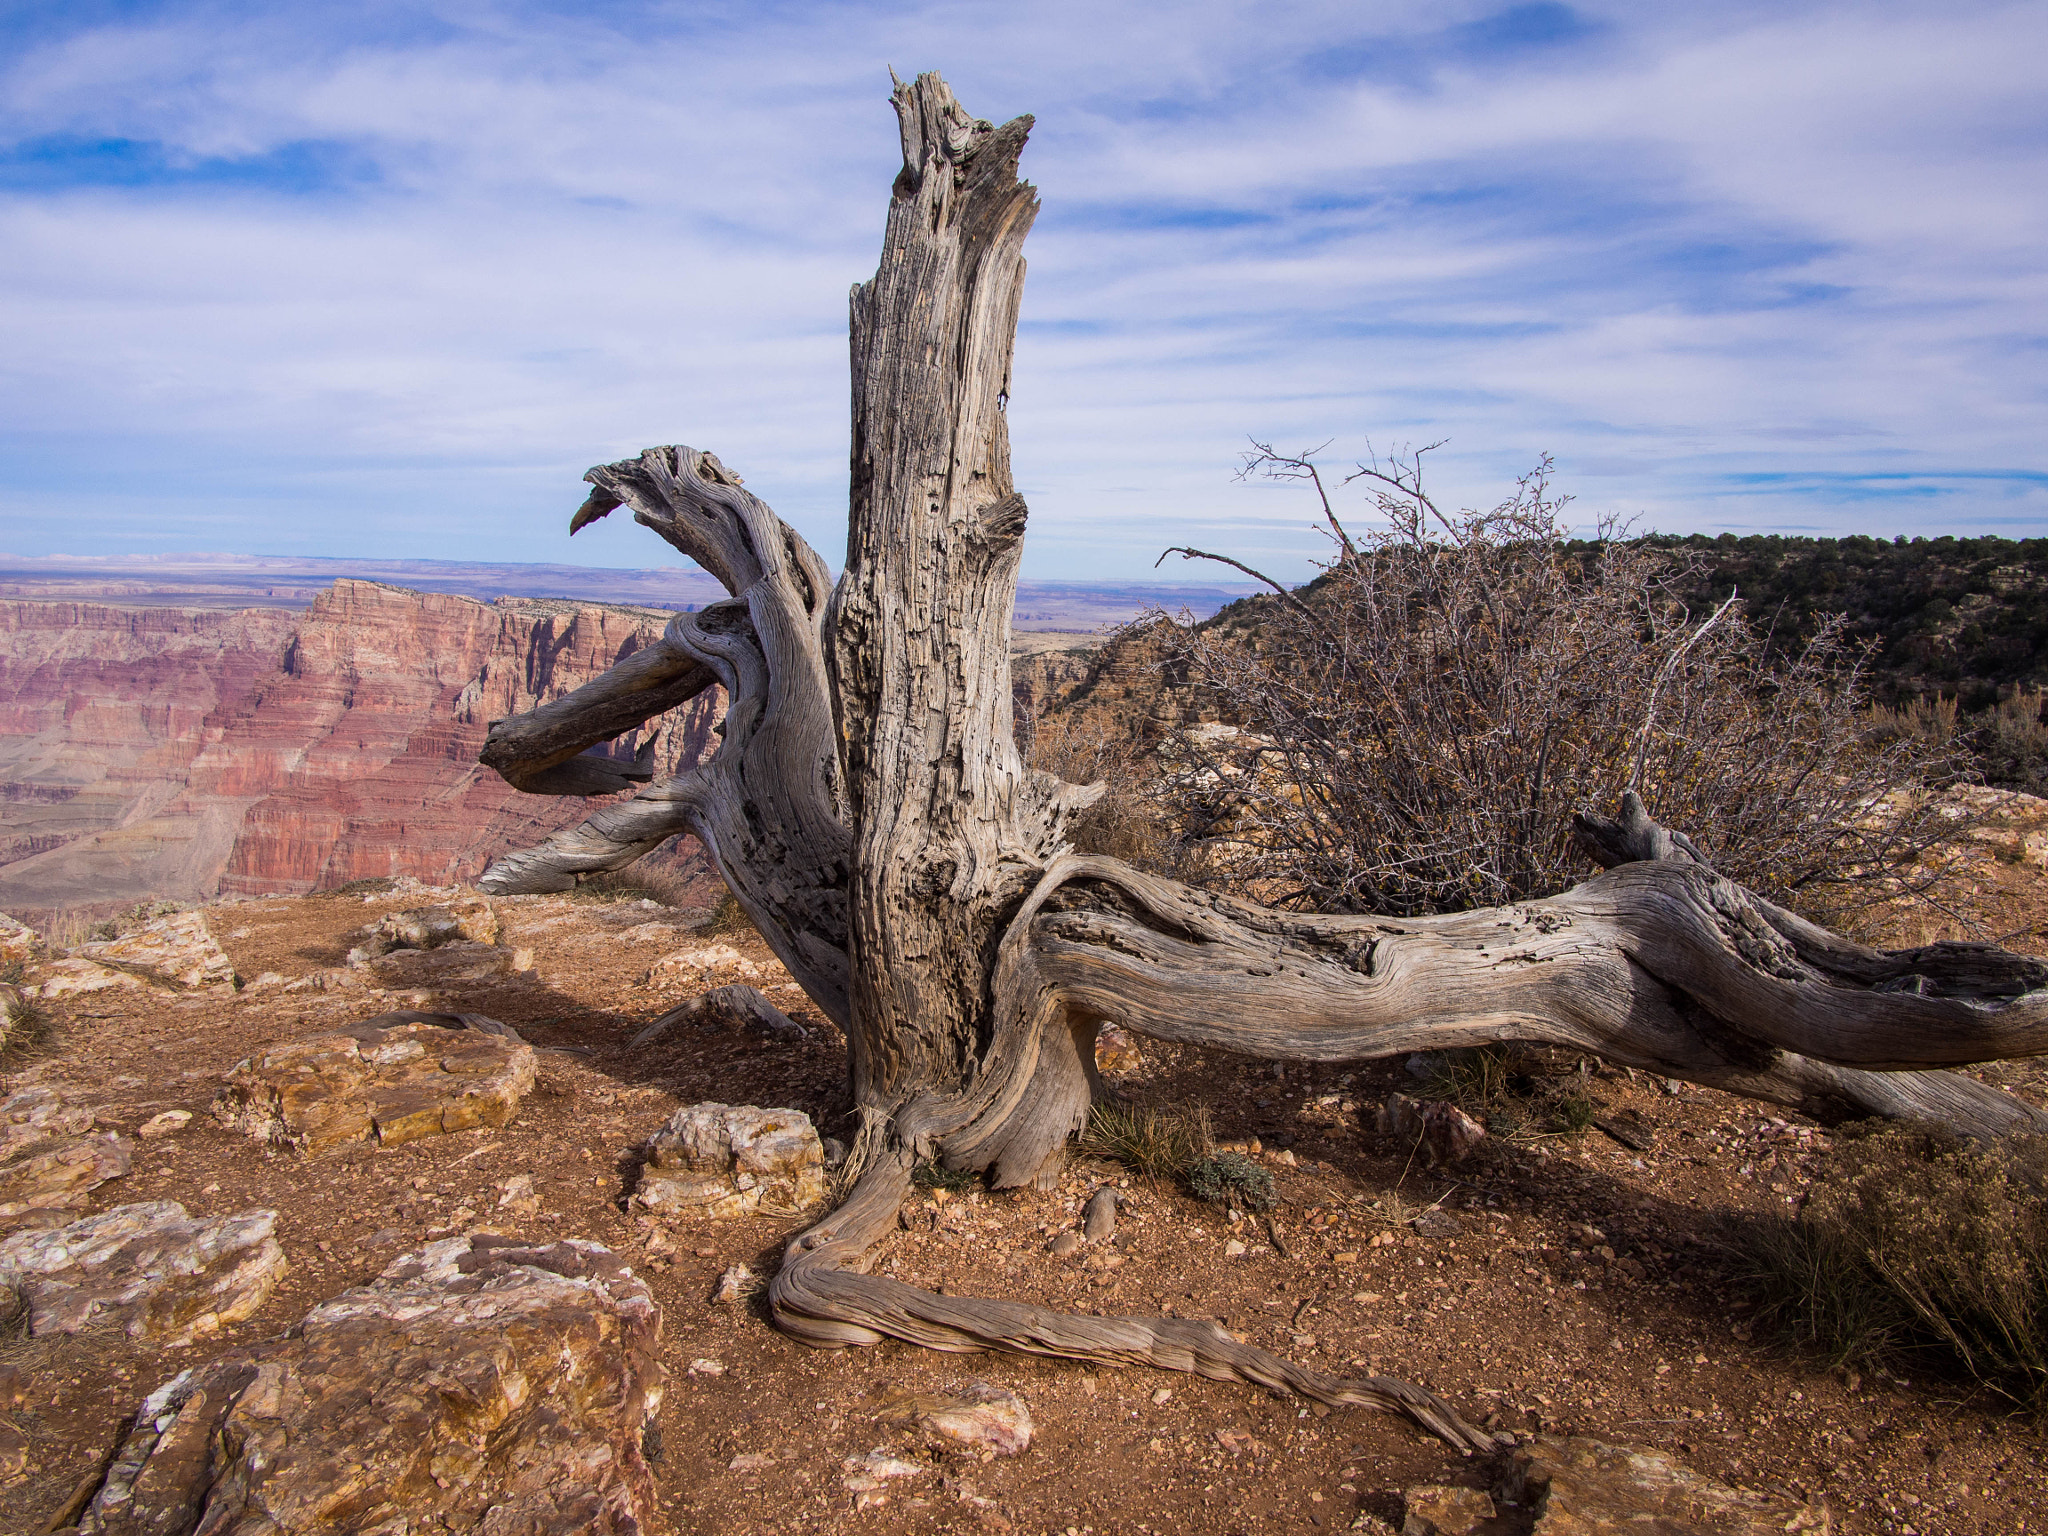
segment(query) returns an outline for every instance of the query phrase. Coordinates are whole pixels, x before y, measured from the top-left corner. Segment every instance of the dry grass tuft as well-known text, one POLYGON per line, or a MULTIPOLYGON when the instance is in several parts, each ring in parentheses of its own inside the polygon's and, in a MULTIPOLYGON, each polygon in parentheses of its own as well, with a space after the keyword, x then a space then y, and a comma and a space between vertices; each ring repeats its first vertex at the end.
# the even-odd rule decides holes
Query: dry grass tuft
POLYGON ((1424 1097, 1448 1100, 1484 1122, 1491 1134, 1513 1140, 1546 1131, 1575 1136, 1590 1130, 1600 1107, 1579 1076, 1543 1078, 1537 1075, 1529 1062, 1511 1046, 1492 1045, 1448 1050, 1435 1054, 1433 1072, 1423 1082, 1424 1097))
POLYGON ((1754 1277, 1765 1292, 1765 1320, 1838 1363, 1916 1360, 1951 1369, 2021 1401, 2048 1405, 2048 1136, 2019 1136, 1986 1147, 1922 1128, 1850 1128, 1799 1217, 1768 1221, 1748 1235, 1745 1245, 1754 1277))
POLYGON ((56 1017, 49 1008, 37 999, 22 997, 11 989, 0 1002, 0 1061, 11 1067, 25 1059, 50 1053, 59 1043, 59 1031, 56 1017))
POLYGON ((1182 1179, 1193 1166, 1212 1156, 1214 1141, 1207 1105, 1168 1109, 1112 1104, 1096 1105, 1076 1145, 1080 1151, 1114 1159, 1148 1177, 1182 1179))
POLYGON ((686 906, 684 883, 662 869, 636 864, 621 870, 601 872, 579 882, 571 895, 584 900, 608 903, 651 900, 668 907, 686 906))

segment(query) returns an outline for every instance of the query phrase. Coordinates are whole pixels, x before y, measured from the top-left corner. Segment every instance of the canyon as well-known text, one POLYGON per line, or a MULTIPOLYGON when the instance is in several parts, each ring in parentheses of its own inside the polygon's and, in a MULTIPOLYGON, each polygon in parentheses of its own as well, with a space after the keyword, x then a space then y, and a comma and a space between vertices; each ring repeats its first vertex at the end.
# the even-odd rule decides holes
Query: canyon
MULTIPOLYGON (((475 761, 490 721, 564 695, 657 637, 669 614, 655 609, 541 598, 478 599, 345 578, 315 592, 309 607, 132 606, 88 599, 0 599, 0 909, 24 916, 98 912, 143 900, 306 892, 364 878, 409 875, 436 883, 475 877, 495 854, 536 840, 591 813, 592 800, 522 795, 475 761)), ((650 725, 655 771, 672 774, 713 749, 724 699, 716 689, 650 725)), ((684 839, 659 856, 678 873, 702 878, 702 855, 684 839)), ((630 759, 648 740, 631 734, 608 749, 630 759)))

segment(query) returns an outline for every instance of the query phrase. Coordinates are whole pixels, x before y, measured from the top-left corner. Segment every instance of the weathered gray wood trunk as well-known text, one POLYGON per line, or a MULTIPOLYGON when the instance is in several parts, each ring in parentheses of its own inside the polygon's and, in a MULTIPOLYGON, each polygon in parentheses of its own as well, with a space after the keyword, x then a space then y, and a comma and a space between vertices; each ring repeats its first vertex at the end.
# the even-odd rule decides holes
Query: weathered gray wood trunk
POLYGON ((1426 919, 1337 918, 1269 911, 1066 850, 1061 822, 1100 792, 1027 770, 1013 740, 1007 641, 1026 510, 1011 481, 1004 413, 1034 195, 1015 175, 1030 119, 997 127, 970 118, 935 75, 896 89, 904 149, 878 272, 852 296, 853 437, 848 561, 835 591, 823 561, 708 452, 669 446, 589 472, 594 489, 570 531, 621 506, 721 580, 731 599, 671 623, 664 640, 568 698, 494 728, 483 761, 534 792, 589 793, 619 788, 617 771, 578 754, 717 682, 730 693, 724 745, 711 761, 490 868, 481 884, 497 891, 564 889, 591 872, 622 867, 685 829, 699 835, 747 912, 818 1006, 847 1030, 860 1123, 852 1191, 837 1211, 793 1243, 770 1294, 779 1326, 818 1345, 868 1344, 889 1335, 947 1349, 991 1348, 1166 1366, 1405 1413, 1463 1446, 1488 1443, 1437 1398, 1393 1380, 1343 1381, 1244 1345, 1214 1326, 1169 1319, 1068 1317, 1018 1302, 936 1296, 861 1272, 892 1226, 915 1159, 930 1156, 1007 1186, 1050 1177, 1090 1103, 1093 1032, 1105 1017, 1154 1037, 1284 1059, 1335 1061, 1505 1040, 1545 1041, 1834 1118, 1871 1112, 1935 1120, 1978 1135, 2048 1125, 2048 1116, 1943 1067, 2048 1051, 2048 966, 1984 946, 1947 945, 1890 955, 1830 935, 1721 878, 1627 795, 1618 821, 1584 821, 1581 843, 1608 872, 1548 901, 1426 919))

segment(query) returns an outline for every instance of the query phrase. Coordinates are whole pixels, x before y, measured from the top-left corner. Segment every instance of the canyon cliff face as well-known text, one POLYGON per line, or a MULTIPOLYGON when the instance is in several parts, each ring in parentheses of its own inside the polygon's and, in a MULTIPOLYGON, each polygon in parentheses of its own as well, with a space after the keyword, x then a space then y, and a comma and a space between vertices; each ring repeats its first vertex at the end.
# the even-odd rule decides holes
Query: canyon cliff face
MULTIPOLYGON (((318 595, 309 611, 136 609, 84 602, 0 601, 0 911, 46 911, 146 898, 302 892, 365 877, 410 874, 434 882, 475 876, 493 856, 589 815, 592 800, 521 795, 475 762, 490 721, 567 693, 659 635, 667 613, 540 599, 476 600, 344 579, 318 595)), ((674 772, 709 753, 724 700, 715 690, 655 724, 656 773, 674 772)), ((627 736, 614 748, 629 757, 641 739, 627 736)))

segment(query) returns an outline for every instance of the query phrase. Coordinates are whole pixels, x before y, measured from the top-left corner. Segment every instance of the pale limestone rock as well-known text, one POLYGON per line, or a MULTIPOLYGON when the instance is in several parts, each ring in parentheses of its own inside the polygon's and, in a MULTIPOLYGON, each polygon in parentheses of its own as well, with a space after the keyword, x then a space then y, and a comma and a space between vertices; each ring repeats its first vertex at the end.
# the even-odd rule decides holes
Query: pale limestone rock
POLYGON ((723 1271, 714 1287, 711 1298, 715 1302, 736 1304, 763 1290, 765 1285, 746 1264, 737 1264, 723 1271))
POLYGON ((707 946, 672 953, 657 960, 651 968, 646 979, 651 982, 696 982, 713 972, 730 971, 746 978, 754 978, 760 974, 760 967, 748 959, 732 946, 724 943, 714 943, 707 946))
POLYGON ((521 1173, 510 1177, 499 1186, 498 1208, 520 1216, 538 1213, 541 1203, 530 1174, 521 1173))
POLYGON ((1565 1439, 1545 1436, 1517 1449, 1502 1493, 1524 1508, 1538 1511, 1532 1536, 1627 1536, 1630 1532, 1695 1531, 1721 1536, 1780 1536, 1784 1533, 1824 1533, 1831 1527, 1825 1508, 1726 1486, 1683 1467, 1667 1452, 1610 1445, 1579 1437, 1565 1439))
POLYGON ((96 1322, 118 1323, 131 1337, 158 1339, 169 1345, 186 1344, 255 1314, 288 1267, 273 1233, 277 1213, 258 1209, 223 1217, 194 1218, 177 1202, 156 1201, 118 1207, 60 1228, 20 1232, 0 1242, 0 1280, 20 1291, 30 1307, 30 1334, 75 1333, 96 1322))
POLYGON ((189 989, 234 983, 233 966, 210 932, 204 912, 191 910, 154 918, 139 929, 110 940, 77 946, 77 956, 162 983, 189 989))
POLYGON ((649 921, 621 930, 617 936, 622 940, 635 943, 665 943, 677 938, 678 930, 673 924, 649 921))
POLYGON ((130 1171, 133 1143, 113 1133, 92 1134, 96 1114, 47 1085, 32 1084, 17 1091, 0 1104, 0 1222, 24 1216, 28 1211, 72 1209, 83 1205, 92 1190, 130 1171))
POLYGON ((146 984, 133 975, 79 957, 66 957, 51 962, 44 968, 45 978, 39 985, 24 990, 47 1000, 54 1000, 118 988, 141 990, 146 984))
POLYGON ((807 1115, 795 1110, 704 1103, 680 1108, 646 1143, 646 1162, 631 1204, 635 1210, 663 1216, 697 1216, 721 1219, 755 1215, 793 1215, 825 1201, 828 1194, 821 1142, 807 1115))
POLYGON ((1458 1163, 1485 1139, 1484 1125, 1448 1101, 1421 1102, 1399 1092, 1390 1094, 1376 1116, 1377 1130, 1420 1145, 1433 1167, 1458 1163))
POLYGON ((529 1247, 517 1239, 479 1235, 432 1244, 395 1262, 377 1280, 322 1303, 287 1335, 185 1372, 149 1396, 79 1526, 89 1536, 189 1529, 201 1509, 209 1536, 310 1536, 316 1532, 474 1532, 484 1536, 638 1536, 658 1520, 653 1481, 641 1445, 661 1398, 660 1311, 645 1287, 606 1248, 576 1240, 529 1247))
POLYGON ((845 1458, 842 1463, 843 1485, 854 1494, 856 1511, 887 1503, 886 1485, 893 1480, 920 1476, 929 1469, 925 1465, 907 1460, 894 1454, 886 1447, 876 1447, 864 1456, 845 1458))
POLYGON ((1083 1216, 1083 1234, 1091 1244, 1107 1240, 1114 1235, 1119 1197, 1114 1186, 1104 1185, 1097 1190, 1087 1203, 1083 1216))
POLYGON ((61 1136, 81 1135, 92 1130, 96 1120, 95 1110, 77 1103, 62 1090, 43 1083, 29 1083, 0 1102, 0 1156, 4 1156, 29 1143, 61 1136))
POLYGON ((1129 1070, 1142 1064, 1142 1051, 1135 1037, 1118 1025, 1106 1024, 1099 1029, 1096 1038, 1094 1054, 1098 1072, 1116 1072, 1129 1070))
POLYGON ((1497 1512, 1492 1498, 1482 1491, 1452 1486, 1411 1487, 1404 1493, 1404 1520, 1400 1536, 1475 1536, 1490 1529, 1497 1512))
POLYGON ((39 943, 39 937, 35 930, 4 913, 0 913, 0 965, 20 964, 25 966, 34 960, 39 943))
POLYGON ((369 985, 361 972, 343 968, 324 968, 315 970, 286 983, 284 990, 291 992, 317 991, 322 992, 363 990, 369 985))
POLYGON ((988 1458, 1017 1455, 1029 1448, 1033 1432, 1033 1420, 1026 1402, 1012 1390, 975 1380, 949 1394, 909 1392, 890 1396, 878 1407, 878 1416, 885 1421, 912 1424, 934 1442, 952 1450, 962 1450, 988 1458))
POLYGON ((536 1053, 525 1043, 481 1027, 465 1027, 472 1015, 398 1013, 380 1015, 339 1032, 275 1046, 238 1064, 212 1107, 217 1120, 268 1144, 312 1153, 349 1142, 371 1138, 387 1146, 481 1126, 496 1128, 508 1123, 535 1081, 536 1053))

